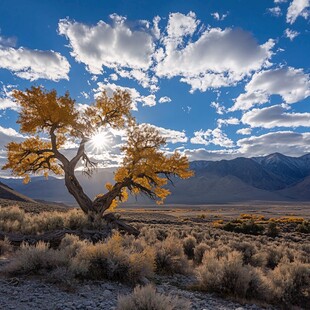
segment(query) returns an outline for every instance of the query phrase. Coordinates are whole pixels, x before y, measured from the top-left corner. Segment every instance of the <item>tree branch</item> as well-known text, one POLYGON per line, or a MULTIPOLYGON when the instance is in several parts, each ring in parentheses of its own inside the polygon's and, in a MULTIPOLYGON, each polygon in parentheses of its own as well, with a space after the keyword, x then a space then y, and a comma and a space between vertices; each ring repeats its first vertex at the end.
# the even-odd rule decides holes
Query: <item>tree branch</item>
POLYGON ((52 148, 53 153, 54 151, 55 157, 59 160, 60 160, 63 165, 63 166, 67 166, 69 164, 69 160, 61 153, 59 151, 57 147, 57 138, 55 132, 55 131, 57 128, 57 124, 55 124, 51 127, 50 132, 52 148))

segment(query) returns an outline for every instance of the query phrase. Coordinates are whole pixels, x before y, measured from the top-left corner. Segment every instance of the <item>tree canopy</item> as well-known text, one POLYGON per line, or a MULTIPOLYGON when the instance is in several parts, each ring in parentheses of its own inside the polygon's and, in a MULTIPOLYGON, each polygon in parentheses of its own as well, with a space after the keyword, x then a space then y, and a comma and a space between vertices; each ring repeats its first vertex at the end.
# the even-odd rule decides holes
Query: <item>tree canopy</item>
POLYGON ((187 178, 192 176, 187 157, 176 152, 169 156, 160 149, 167 143, 157 130, 150 126, 137 124, 131 113, 132 100, 128 92, 119 90, 109 97, 105 91, 97 98, 93 104, 82 110, 78 109, 75 101, 70 96, 68 92, 62 96, 58 96, 55 90, 48 91, 40 87, 33 87, 24 91, 17 90, 12 94, 20 106, 19 116, 20 132, 29 137, 20 143, 11 142, 6 146, 8 160, 3 169, 11 169, 14 176, 23 177, 25 182, 29 182, 31 174, 43 174, 47 176, 51 172, 57 175, 64 175, 66 187, 85 213, 94 212, 102 215, 105 210, 113 208, 121 201, 126 201, 129 192, 135 195, 144 194, 160 203, 171 193, 164 187, 172 176, 187 178), (96 168, 96 164, 87 153, 85 146, 99 130, 108 130, 108 128, 127 130, 127 142, 120 148, 124 156, 122 163, 115 173, 115 184, 105 183, 106 192, 97 195, 94 199, 90 199, 84 192, 75 174, 75 170, 78 164, 83 164, 85 173, 91 175, 92 171, 96 168), (63 154, 67 142, 73 142, 78 145, 75 155, 70 159, 63 154))

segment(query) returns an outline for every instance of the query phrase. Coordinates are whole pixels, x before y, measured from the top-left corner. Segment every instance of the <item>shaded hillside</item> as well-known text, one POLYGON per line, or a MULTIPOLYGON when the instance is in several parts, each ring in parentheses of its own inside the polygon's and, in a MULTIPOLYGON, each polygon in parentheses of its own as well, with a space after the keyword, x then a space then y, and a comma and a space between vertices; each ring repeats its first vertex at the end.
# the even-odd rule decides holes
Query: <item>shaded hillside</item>
POLYGON ((5 199, 17 201, 26 202, 30 202, 34 203, 36 202, 32 199, 14 190, 5 184, 1 182, 0 183, 0 197, 1 199, 5 199))
POLYGON ((310 201, 310 176, 309 176, 305 178, 305 179, 298 183, 283 190, 279 191, 279 194, 288 198, 289 199, 293 199, 303 201, 310 201))
POLYGON ((174 186, 168 186, 173 195, 167 197, 166 202, 171 203, 199 204, 210 203, 219 203, 242 202, 258 200, 273 201, 280 201, 289 200, 278 194, 273 192, 257 188, 254 187, 244 182, 235 176, 230 175, 222 176, 210 175, 206 176, 200 176, 187 180, 176 180, 174 186))
POLYGON ((286 184, 281 177, 271 172, 270 172, 261 165, 252 159, 248 158, 241 158, 243 157, 230 160, 225 160, 210 162, 205 167, 198 169, 194 169, 197 175, 198 176, 202 176, 209 177, 213 175, 221 178, 227 176, 233 176, 245 183, 249 185, 259 189, 270 190, 276 190, 284 188, 286 184))

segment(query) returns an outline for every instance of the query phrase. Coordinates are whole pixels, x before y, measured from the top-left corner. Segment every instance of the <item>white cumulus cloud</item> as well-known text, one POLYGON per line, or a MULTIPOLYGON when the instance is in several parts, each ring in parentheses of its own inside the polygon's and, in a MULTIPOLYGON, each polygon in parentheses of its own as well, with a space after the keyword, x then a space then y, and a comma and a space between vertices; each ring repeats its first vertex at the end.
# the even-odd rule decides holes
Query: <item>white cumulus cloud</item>
POLYGON ((230 139, 227 136, 221 129, 222 128, 216 128, 214 129, 209 129, 205 131, 201 130, 194 132, 194 137, 191 138, 190 141, 193 144, 200 144, 207 145, 212 144, 228 148, 234 147, 234 142, 230 139))
POLYGON ((104 67, 111 68, 116 68, 123 67, 133 69, 141 69, 145 70, 150 67, 152 55, 154 51, 153 36, 144 29, 139 29, 135 30, 126 25, 126 18, 114 14, 110 16, 112 20, 111 24, 101 21, 92 26, 67 19, 63 19, 59 21, 59 33, 68 39, 72 50, 71 54, 77 61, 85 64, 88 71, 93 74, 102 74, 104 67))
POLYGON ((15 86, 11 85, 3 85, 2 88, 2 90, 0 90, 0 110, 4 110, 9 109, 17 111, 18 110, 18 106, 17 102, 13 100, 11 89, 12 88, 15 86))
POLYGON ((219 128, 220 128, 224 125, 238 125, 240 123, 239 119, 232 117, 231 117, 227 119, 218 119, 217 122, 219 128))
POLYGON ((118 89, 125 91, 126 91, 130 94, 132 101, 132 110, 137 110, 137 104, 140 103, 144 106, 151 106, 149 107, 156 105, 156 96, 153 94, 146 96, 141 95, 139 91, 138 91, 134 88, 120 86, 113 83, 106 83, 98 82, 97 84, 97 88, 93 90, 95 98, 97 98, 103 92, 101 91, 106 91, 108 95, 108 96, 112 96, 113 93, 118 89))
POLYGON ((279 6, 275 6, 277 7, 269 8, 266 10, 272 15, 278 17, 282 15, 282 12, 280 7, 279 6))
POLYGON ((282 104, 283 105, 276 105, 260 109, 254 109, 250 111, 245 113, 242 117, 241 121, 245 124, 247 124, 253 127, 273 128, 276 127, 310 127, 310 113, 287 113, 290 107, 282 104))
POLYGON ((157 59, 158 63, 155 69, 158 76, 170 78, 179 76, 181 81, 190 84, 192 92, 196 90, 205 91, 209 88, 217 88, 232 85, 241 80, 252 72, 270 64, 269 60, 272 54, 272 49, 274 45, 274 41, 270 39, 265 43, 260 46, 251 33, 237 28, 233 29, 229 28, 223 29, 209 27, 200 34, 197 40, 193 40, 192 37, 200 23, 193 12, 186 15, 179 13, 176 15, 170 13, 167 30, 167 36, 163 39, 164 47, 157 52, 157 59))
POLYGON ((296 36, 297 37, 300 33, 297 31, 295 31, 291 29, 287 28, 286 30, 285 28, 284 35, 284 36, 291 40, 292 42, 296 36))
MULTIPOLYGON (((185 131, 181 131, 170 129, 165 128, 157 126, 150 124, 146 124, 149 126, 154 128, 158 130, 161 136, 165 138, 167 142, 174 143, 172 144, 179 143, 186 143, 188 140, 185 131)), ((145 125, 143 124, 142 124, 140 125, 145 125)))
POLYGON ((286 19, 287 23, 293 24, 300 15, 306 19, 309 17, 309 12, 310 0, 293 0, 290 4, 290 5, 287 12, 286 19))
POLYGON ((279 131, 277 132, 272 132, 258 136, 252 136, 247 138, 241 139, 236 142, 239 147, 239 153, 247 157, 267 155, 272 153, 279 152, 291 156, 300 156, 310 152, 310 132, 301 133, 290 131, 279 131))
POLYGON ((211 15, 214 19, 218 21, 222 21, 228 16, 228 12, 224 13, 226 14, 221 14, 218 12, 215 12, 211 13, 211 15))
POLYGON ((233 106, 230 110, 232 111, 239 110, 247 110, 256 104, 262 104, 268 102, 270 95, 280 95, 285 103, 289 103, 289 104, 297 102, 306 98, 310 95, 310 78, 309 74, 304 73, 302 69, 297 69, 290 67, 286 67, 284 68, 280 68, 262 71, 255 73, 250 82, 245 86, 246 93, 241 94, 237 97, 233 106))
POLYGON ((160 103, 164 103, 171 102, 172 101, 170 97, 166 96, 162 97, 160 97, 159 102, 160 103))
POLYGON ((68 74, 70 69, 70 65, 66 58, 59 53, 58 52, 50 51, 33 50, 22 47, 18 48, 2 46, 0 44, 0 68, 6 69, 12 71, 16 76, 33 81, 39 79, 46 79, 56 81, 63 79, 69 79, 68 74))
POLYGON ((238 130, 237 129, 236 133, 242 135, 250 135, 252 131, 252 129, 250 128, 242 128, 238 130))

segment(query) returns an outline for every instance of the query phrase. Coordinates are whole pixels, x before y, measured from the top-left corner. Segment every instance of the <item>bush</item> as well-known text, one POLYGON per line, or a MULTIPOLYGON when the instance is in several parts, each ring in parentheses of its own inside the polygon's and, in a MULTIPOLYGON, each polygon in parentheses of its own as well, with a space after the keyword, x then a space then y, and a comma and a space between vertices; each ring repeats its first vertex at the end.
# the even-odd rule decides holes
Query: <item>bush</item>
POLYGON ((201 243, 195 247, 194 250, 194 260, 195 264, 200 265, 202 262, 203 256, 205 252, 210 250, 210 247, 205 243, 201 243))
POLYGON ((274 238, 278 236, 280 231, 275 222, 269 222, 267 228, 267 233, 266 231, 267 236, 274 238))
POLYGON ((218 257, 214 251, 205 253, 202 263, 202 266, 197 268, 197 276, 199 283, 199 289, 210 292, 214 292, 223 295, 245 298, 251 279, 248 266, 243 266, 242 256, 240 252, 234 251, 223 257, 218 257))
POLYGON ((73 259, 71 267, 73 273, 82 278, 99 280, 100 279, 117 280, 119 281, 135 283, 145 277, 150 277, 153 275, 154 265, 154 256, 153 252, 150 248, 146 248, 141 252, 136 252, 131 248, 126 248, 122 246, 122 238, 119 234, 115 234, 103 244, 103 242, 95 244, 84 244, 73 259))
POLYGON ((256 235, 263 233, 264 229, 264 227, 255 223, 254 220, 248 220, 250 221, 242 222, 243 223, 229 222, 227 223, 222 227, 224 230, 234 232, 247 234, 256 235))
POLYGON ((168 237, 168 238, 161 242, 157 242, 155 245, 155 258, 156 270, 158 273, 169 274, 176 274, 174 273, 186 274, 189 270, 189 264, 187 259, 183 251, 182 245, 180 240, 172 237, 168 237))
POLYGON ((43 271, 49 271, 58 267, 62 266, 66 266, 69 264, 69 260, 67 256, 64 251, 54 250, 49 248, 48 244, 42 242, 38 242, 36 246, 31 246, 27 244, 23 244, 11 263, 6 267, 6 271, 10 274, 38 274, 43 271))
POLYGON ((269 273, 269 276, 271 283, 272 294, 274 299, 279 302, 288 305, 298 305, 302 306, 306 308, 310 306, 310 302, 309 298, 310 294, 310 265, 297 262, 289 263, 285 262, 281 262, 274 270, 269 273))
POLYGON ((307 233, 306 234, 310 233, 310 222, 308 221, 303 221, 302 223, 297 226, 296 231, 303 233, 307 233))
POLYGON ((253 255, 256 254, 256 247, 252 243, 246 242, 233 242, 231 245, 234 249, 242 253, 243 257, 243 260, 244 264, 249 264, 251 260, 253 255))
POLYGON ((183 240, 183 247, 185 255, 189 258, 187 259, 193 259, 194 257, 194 251, 196 244, 196 239, 194 237, 190 236, 189 236, 184 239, 183 240))
POLYGON ((172 296, 167 296, 163 294, 157 293, 155 288, 151 285, 148 285, 144 287, 137 286, 134 290, 133 294, 125 296, 123 295, 119 296, 118 299, 117 310, 190 310, 190 304, 188 301, 172 296))

